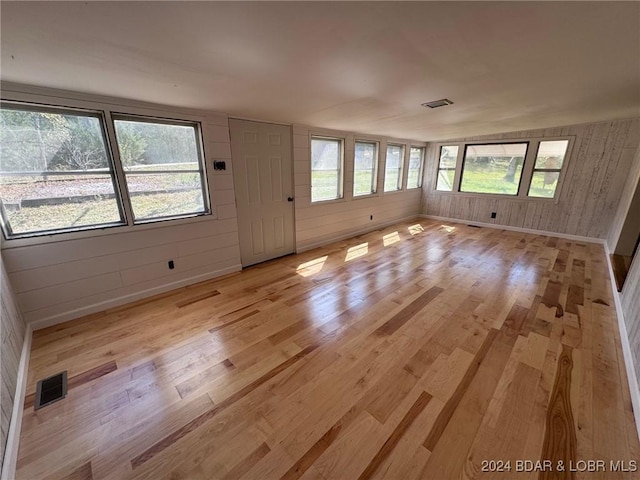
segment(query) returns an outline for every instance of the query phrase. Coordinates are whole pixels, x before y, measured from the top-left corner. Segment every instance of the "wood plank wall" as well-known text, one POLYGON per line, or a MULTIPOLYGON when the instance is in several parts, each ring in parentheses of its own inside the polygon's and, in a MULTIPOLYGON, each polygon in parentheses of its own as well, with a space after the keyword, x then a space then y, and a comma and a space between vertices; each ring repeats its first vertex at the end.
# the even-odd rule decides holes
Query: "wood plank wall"
MULTIPOLYGON (((632 354, 635 372, 640 384, 640 252, 635 255, 620 296, 621 306, 632 354)), ((640 187, 640 146, 636 153, 633 164, 627 173, 627 180, 622 191, 620 201, 607 242, 608 252, 614 252, 624 224, 629 215, 640 216, 640 211, 634 211, 632 202, 636 189, 640 187)))
POLYGON ((1 304, 0 315, 0 335, 1 339, 0 360, 0 471, 2 467, 7 438, 14 402, 14 398, 16 390, 18 373, 25 332, 25 325, 19 309, 0 255, 0 300, 1 304))
MULTIPOLYGON (((408 157, 410 146, 426 146, 424 142, 390 138, 371 135, 360 135, 350 132, 312 129, 304 126, 294 126, 293 137, 294 180, 295 186, 296 247, 298 252, 372 230, 380 226, 420 213, 421 189, 414 189, 383 193, 384 163, 387 142, 405 145, 405 161, 408 157), (311 204, 310 141, 312 135, 322 135, 344 139, 344 198, 340 200, 311 204), (376 195, 353 198, 353 165, 354 145, 356 140, 379 141, 378 191, 376 195)), ((405 167, 403 185, 406 184, 407 171, 405 167)))
MULTIPOLYGON (((640 184, 640 147, 639 145, 632 165, 627 173, 627 180, 621 192, 618 210, 613 219, 612 225, 607 240, 608 249, 612 254, 616 249, 617 245, 625 223, 627 219, 627 215, 632 203, 636 190, 640 184)), ((640 212, 637 212, 637 216, 640 216, 640 212)))
MULTIPOLYGON (((122 227, 76 235, 76 239, 64 239, 57 236, 32 245, 19 240, 4 242, 3 249, 6 269, 26 322, 35 322, 34 329, 70 319, 234 271, 241 269, 227 116, 208 112, 175 111, 167 107, 152 106, 116 99, 105 100, 95 97, 55 92, 47 97, 27 90, 26 94, 34 95, 41 103, 65 105, 72 101, 83 101, 87 108, 118 110, 122 105, 142 114, 170 118, 172 114, 195 115, 201 119, 207 175, 214 215, 142 226, 122 227), (226 170, 212 170, 213 160, 225 160, 226 170), (173 259, 176 267, 171 271, 166 263, 173 259)), ((4 88, 3 98, 17 95, 4 88)), ((25 95, 18 87, 18 94, 25 95)))
POLYGON ((443 193, 434 191, 440 145, 447 142, 430 143, 428 149, 422 209, 423 214, 566 234, 606 239, 610 232, 624 186, 640 141, 640 118, 630 119, 482 136, 451 140, 451 142, 523 139, 530 137, 540 137, 575 136, 575 141, 558 202, 548 200, 503 198, 455 193, 443 193), (490 212, 497 212, 497 218, 491 219, 490 212))
POLYGON ((637 253, 632 264, 624 285, 621 295, 621 301, 625 323, 628 335, 632 353, 636 376, 640 385, 640 254, 637 253))

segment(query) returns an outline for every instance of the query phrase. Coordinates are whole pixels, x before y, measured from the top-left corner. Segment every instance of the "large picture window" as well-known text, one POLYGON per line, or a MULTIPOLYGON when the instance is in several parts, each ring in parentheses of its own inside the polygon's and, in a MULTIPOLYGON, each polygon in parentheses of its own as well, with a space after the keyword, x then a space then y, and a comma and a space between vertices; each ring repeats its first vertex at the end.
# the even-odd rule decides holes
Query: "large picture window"
POLYGON ((519 187, 525 158, 528 146, 527 142, 517 143, 471 144, 466 145, 462 169, 462 177, 460 187, 460 192, 475 193, 483 193, 507 195, 518 195, 519 187))
POLYGON ((311 142, 311 201, 314 202, 332 200, 342 198, 343 172, 342 166, 343 162, 343 141, 340 139, 321 137, 312 137, 311 142))
POLYGON ((422 175, 424 159, 424 147, 411 147, 410 152, 407 179, 407 189, 420 188, 422 184, 422 175))
POLYGON ((162 121, 137 117, 115 116, 114 120, 118 149, 123 168, 135 222, 145 222, 150 220, 205 213, 208 209, 206 195, 204 171, 202 163, 198 129, 196 124, 162 121))
POLYGON ((149 222, 206 214, 210 211, 198 123, 125 115, 108 115, 103 112, 60 107, 36 106, 15 102, 3 102, 0 106, 0 211, 4 236, 8 239, 56 234, 149 222), (113 129, 107 128, 106 121, 113 121, 113 129))
POLYGON ((554 141, 541 141, 539 144, 528 194, 529 197, 551 198, 555 197, 561 171, 563 167, 568 146, 568 140, 556 140, 554 141))
POLYGON ((354 175, 353 196, 360 196, 376 193, 377 187, 377 177, 378 147, 377 143, 356 141, 354 153, 354 175))
POLYGON ((387 146, 385 168, 384 192, 398 191, 402 189, 402 175, 404 159, 404 146, 400 145, 393 145, 389 144, 387 146))
POLYGON ((104 134, 103 118, 100 113, 48 108, 31 107, 2 104, 0 111, 0 194, 3 232, 7 238, 14 238, 125 224, 110 156, 104 134))

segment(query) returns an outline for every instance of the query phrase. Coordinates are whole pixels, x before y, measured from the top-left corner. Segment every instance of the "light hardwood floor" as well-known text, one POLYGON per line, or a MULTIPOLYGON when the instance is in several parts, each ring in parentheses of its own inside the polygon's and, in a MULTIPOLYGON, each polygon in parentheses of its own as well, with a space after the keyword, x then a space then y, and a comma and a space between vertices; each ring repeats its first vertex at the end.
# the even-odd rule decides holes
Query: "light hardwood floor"
POLYGON ((637 473, 612 472, 608 462, 638 460, 640 455, 603 247, 555 238, 417 219, 299 255, 291 256, 125 307, 79 319, 34 334, 18 463, 18 479, 55 478, 323 479, 586 478, 639 478, 637 473), (34 412, 35 380, 68 369, 68 398, 34 412), (606 460, 606 472, 557 472, 558 461, 606 460), (516 472, 516 460, 552 460, 553 472, 516 472), (511 462, 510 473, 482 472, 483 461, 511 462))

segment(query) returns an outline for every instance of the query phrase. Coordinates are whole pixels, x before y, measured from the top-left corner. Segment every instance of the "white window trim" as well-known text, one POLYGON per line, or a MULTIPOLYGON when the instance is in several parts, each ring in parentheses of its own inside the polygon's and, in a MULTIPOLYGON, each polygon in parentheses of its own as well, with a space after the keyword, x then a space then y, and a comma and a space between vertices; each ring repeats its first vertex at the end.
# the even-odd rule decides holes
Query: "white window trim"
POLYGON ((422 188, 424 181, 424 174, 426 154, 426 147, 423 146, 409 145, 408 149, 409 153, 408 161, 406 171, 407 169, 407 177, 406 190, 413 190, 422 188), (420 149, 422 153, 421 158, 420 167, 418 173, 418 185, 414 187, 409 187, 408 182, 408 178, 411 154, 411 149, 420 149))
POLYGON ((564 136, 542 137, 509 138, 497 140, 480 140, 439 142, 435 144, 434 174, 430 186, 430 195, 452 195, 464 197, 474 197, 489 198, 535 202, 551 202, 558 203, 564 186, 564 181, 572 158, 575 136, 569 135, 564 136), (486 193, 464 192, 460 191, 465 150, 467 145, 490 144, 502 144, 505 143, 529 143, 524 161, 519 188, 517 195, 486 193), (549 198, 528 196, 533 173, 533 169, 540 141, 556 141, 559 140, 569 140, 562 169, 559 176, 554 196, 549 198), (436 189, 439 166, 440 151, 442 146, 458 146, 458 155, 456 161, 456 167, 452 191, 442 191, 436 189))
POLYGON ((310 204, 313 205, 326 204, 330 202, 342 202, 346 201, 344 188, 345 180, 345 153, 346 139, 341 137, 336 137, 324 134, 320 134, 310 133, 309 140, 309 172, 310 204), (324 200, 313 200, 312 190, 313 186, 312 179, 313 181, 312 152, 312 143, 313 139, 321 139, 341 142, 340 143, 340 168, 338 178, 338 197, 324 200))
POLYGON ((382 190, 384 194, 391 194, 406 191, 406 174, 407 170, 405 166, 407 162, 407 150, 408 152, 407 144, 403 143, 395 142, 386 142, 385 149, 384 175, 382 183, 382 190), (393 190, 385 190, 386 177, 387 171, 387 165, 388 147, 393 146, 400 147, 402 150, 402 154, 401 158, 399 175, 398 182, 398 188, 393 190))
POLYGON ((361 138, 355 138, 353 144, 353 167, 352 190, 352 196, 353 200, 357 200, 365 198, 369 198, 379 196, 380 191, 379 184, 380 149, 380 141, 378 140, 365 139, 361 138), (374 144, 375 146, 375 162, 373 176, 373 186, 376 190, 368 194, 355 195, 355 148, 357 143, 374 144))

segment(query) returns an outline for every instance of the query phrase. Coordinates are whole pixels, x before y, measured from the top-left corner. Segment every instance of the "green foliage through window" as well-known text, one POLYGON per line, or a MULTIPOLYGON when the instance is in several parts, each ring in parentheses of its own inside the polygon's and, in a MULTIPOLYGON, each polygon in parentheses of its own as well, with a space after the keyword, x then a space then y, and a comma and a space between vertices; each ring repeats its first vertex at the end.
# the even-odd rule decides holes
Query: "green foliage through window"
POLYGON ((463 164, 460 191, 472 193, 487 193, 517 196, 528 143, 497 143, 496 144, 474 145, 466 145, 463 164))
MULTIPOLYGON (((107 140, 103 117, 100 112, 42 107, 3 103, 0 109, 0 196, 3 230, 7 238, 55 233, 125 224, 124 208, 107 140)), ((208 209, 204 172, 199 145, 198 125, 191 123, 144 119, 136 117, 119 117, 113 121, 118 137, 110 143, 117 145, 120 160, 125 174, 128 195, 135 222, 206 213, 208 209)))
POLYGON ((376 193, 377 187, 377 165, 378 161, 377 154, 377 144, 373 142, 363 142, 355 141, 354 164, 354 179, 353 196, 360 196, 376 193))
POLYGON ((52 232, 120 224, 124 222, 103 130, 101 117, 97 114, 78 113, 65 111, 15 109, 4 105, 0 109, 0 199, 2 203, 3 228, 7 236, 16 236, 45 232, 52 232))
POLYGON ((311 202, 331 200, 342 198, 342 140, 336 139, 317 137, 311 139, 311 202))

